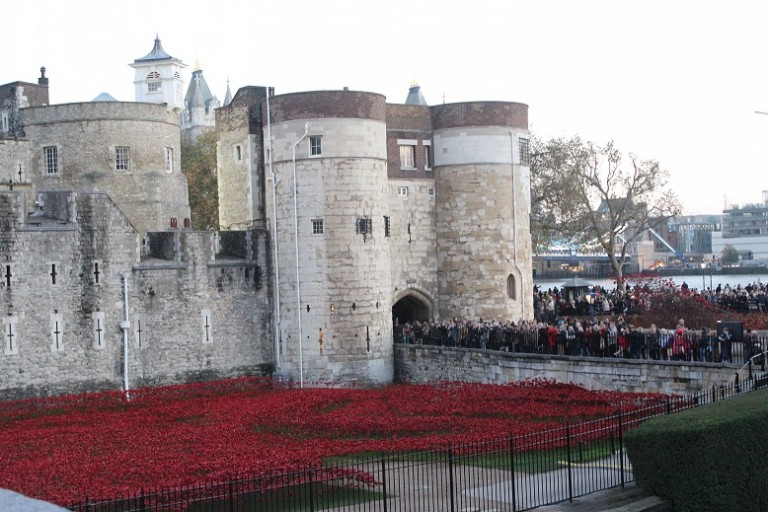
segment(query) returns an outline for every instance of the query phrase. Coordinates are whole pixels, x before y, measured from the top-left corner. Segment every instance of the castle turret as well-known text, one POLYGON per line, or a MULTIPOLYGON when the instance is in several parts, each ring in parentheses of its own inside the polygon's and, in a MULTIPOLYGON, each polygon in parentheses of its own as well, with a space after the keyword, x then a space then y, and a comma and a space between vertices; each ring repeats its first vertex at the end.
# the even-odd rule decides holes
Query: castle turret
POLYGON ((193 72, 189 87, 185 96, 185 109, 181 116, 181 120, 182 138, 194 141, 204 130, 215 128, 215 109, 220 106, 219 100, 211 92, 203 73, 198 64, 193 72))
POLYGON ((507 320, 532 317, 532 294, 531 244, 529 223, 530 203, 530 181, 527 112, 527 105, 515 103, 479 102, 433 106, 435 195, 440 316, 507 320))
POLYGON ((408 95, 405 102, 406 105, 414 105, 427 106, 427 103, 421 91, 419 84, 414 80, 410 86, 408 95))
POLYGON ((152 50, 145 56, 135 60, 130 66, 135 69, 135 101, 140 102, 166 104, 169 110, 184 109, 183 96, 183 88, 184 82, 180 71, 187 66, 180 60, 169 55, 163 48, 158 35, 155 40, 152 50))
POLYGON ((227 86, 223 104, 223 106, 227 106, 231 103, 232 99, 232 95, 231 93, 229 80, 227 80, 227 86))
POLYGON ((388 180, 386 166, 386 109, 383 95, 345 90, 290 94, 271 98, 272 167, 275 173, 274 206, 271 193, 266 193, 268 217, 276 212, 279 283, 281 350, 280 369, 296 380, 343 384, 386 383, 393 379, 393 347, 391 313, 391 279, 387 220, 389 216, 388 180))

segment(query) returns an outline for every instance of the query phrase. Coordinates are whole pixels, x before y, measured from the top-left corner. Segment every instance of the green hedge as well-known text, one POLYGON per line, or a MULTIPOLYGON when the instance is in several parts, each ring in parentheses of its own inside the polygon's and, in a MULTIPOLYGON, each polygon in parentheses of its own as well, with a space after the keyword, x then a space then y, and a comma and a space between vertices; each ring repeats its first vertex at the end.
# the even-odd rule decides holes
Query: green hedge
POLYGON ((675 511, 718 511, 768 511, 768 390, 761 390, 686 411, 651 419, 625 435, 627 453, 632 463, 635 478, 639 486, 673 502, 675 511))

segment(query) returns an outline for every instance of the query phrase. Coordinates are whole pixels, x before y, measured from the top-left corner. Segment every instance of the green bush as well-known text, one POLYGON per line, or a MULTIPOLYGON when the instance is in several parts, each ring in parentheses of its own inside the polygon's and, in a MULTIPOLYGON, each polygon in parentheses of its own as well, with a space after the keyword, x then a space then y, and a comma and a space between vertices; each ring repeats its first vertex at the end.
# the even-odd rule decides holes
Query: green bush
POLYGON ((625 435, 627 452, 632 463, 635 478, 639 486, 673 502, 675 511, 718 511, 768 511, 768 486, 765 482, 768 465, 768 390, 761 390, 686 411, 649 420, 625 435))

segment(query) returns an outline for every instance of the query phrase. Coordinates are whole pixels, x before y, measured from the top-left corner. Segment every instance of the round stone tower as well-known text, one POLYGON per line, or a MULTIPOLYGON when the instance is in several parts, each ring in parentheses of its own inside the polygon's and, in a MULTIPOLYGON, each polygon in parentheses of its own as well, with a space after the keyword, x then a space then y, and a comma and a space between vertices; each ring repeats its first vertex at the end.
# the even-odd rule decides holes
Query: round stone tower
POLYGON ((304 384, 359 385, 389 383, 393 377, 393 350, 390 297, 391 293, 390 246, 385 226, 389 216, 388 183, 386 165, 386 125, 385 100, 383 95, 345 90, 289 94, 270 98, 269 112, 263 107, 265 132, 267 151, 265 208, 270 230, 276 232, 275 265, 277 274, 278 326, 279 332, 277 370, 304 384))
POLYGON ((184 219, 190 217, 186 178, 180 168, 180 139, 178 115, 167 110, 164 105, 129 102, 88 102, 26 108, 21 110, 21 121, 28 138, 32 142, 30 168, 27 173, 34 192, 59 190, 107 193, 123 212, 140 233, 169 229, 174 218, 180 228, 184 219))
POLYGON ((529 219, 530 207, 530 171, 529 167, 527 105, 507 102, 475 102, 433 106, 433 134, 438 260, 438 287, 440 316, 503 321, 533 318, 531 245, 529 219))

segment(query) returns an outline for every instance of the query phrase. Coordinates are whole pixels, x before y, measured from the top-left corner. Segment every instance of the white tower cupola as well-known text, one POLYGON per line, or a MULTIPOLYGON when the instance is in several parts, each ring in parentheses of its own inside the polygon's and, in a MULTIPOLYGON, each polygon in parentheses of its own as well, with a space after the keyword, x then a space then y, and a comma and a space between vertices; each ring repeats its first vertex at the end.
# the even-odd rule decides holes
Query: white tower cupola
POLYGON ((184 109, 184 82, 180 71, 187 66, 181 60, 171 57, 162 47, 159 36, 156 36, 152 50, 145 56, 134 61, 130 66, 135 69, 135 98, 136 102, 166 103, 168 110, 184 109))

